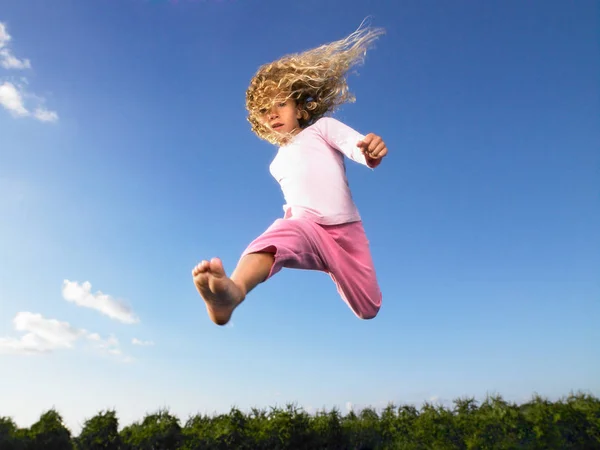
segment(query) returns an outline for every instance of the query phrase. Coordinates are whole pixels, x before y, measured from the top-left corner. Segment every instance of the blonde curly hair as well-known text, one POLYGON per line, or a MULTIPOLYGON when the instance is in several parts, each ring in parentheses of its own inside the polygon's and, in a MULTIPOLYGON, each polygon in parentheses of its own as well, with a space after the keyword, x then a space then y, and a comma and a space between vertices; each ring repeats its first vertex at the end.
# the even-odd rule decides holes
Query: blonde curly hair
POLYGON ((363 62, 367 48, 385 31, 380 28, 363 27, 362 23, 357 30, 345 38, 301 53, 287 55, 273 62, 261 66, 252 79, 246 93, 246 108, 248 112, 247 120, 251 123, 251 130, 260 138, 274 144, 283 145, 289 141, 291 134, 285 135, 277 133, 263 124, 263 116, 277 102, 293 99, 300 109, 302 117, 299 121, 300 128, 305 128, 346 102, 355 102, 355 96, 349 92, 346 75, 352 66, 363 62))

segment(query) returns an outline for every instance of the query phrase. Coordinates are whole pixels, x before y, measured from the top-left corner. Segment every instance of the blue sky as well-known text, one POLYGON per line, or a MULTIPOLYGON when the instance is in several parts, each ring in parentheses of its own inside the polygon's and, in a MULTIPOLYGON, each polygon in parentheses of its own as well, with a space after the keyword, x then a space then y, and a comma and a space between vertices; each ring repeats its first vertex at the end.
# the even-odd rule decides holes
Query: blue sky
POLYGON ((499 393, 514 401, 528 400, 534 392, 556 398, 580 389, 600 396, 600 316, 599 99, 600 62, 598 4, 594 1, 440 1, 364 2, 343 0, 291 2, 259 1, 29 0, 3 0, 0 9, 0 105, 0 358, 4 367, 0 411, 26 427, 54 405, 76 433, 84 419, 105 408, 116 408, 124 426, 165 405, 184 420, 189 414, 296 402, 309 410, 384 405, 499 393), (391 153, 375 172, 349 162, 348 176, 370 240, 384 298, 378 318, 361 322, 348 310, 326 274, 286 270, 252 292, 226 328, 211 323, 191 281, 190 269, 201 259, 219 255, 230 273, 246 245, 282 213, 283 196, 267 168, 277 149, 253 136, 245 119, 244 96, 248 81, 260 64, 346 36, 367 16, 387 31, 349 82, 357 100, 334 115, 359 131, 381 134, 391 153))

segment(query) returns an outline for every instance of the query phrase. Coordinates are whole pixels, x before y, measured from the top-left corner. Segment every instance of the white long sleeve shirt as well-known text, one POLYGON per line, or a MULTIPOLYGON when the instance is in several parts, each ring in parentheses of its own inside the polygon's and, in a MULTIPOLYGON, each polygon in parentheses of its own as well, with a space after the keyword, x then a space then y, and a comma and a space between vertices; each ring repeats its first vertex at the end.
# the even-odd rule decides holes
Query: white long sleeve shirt
POLYGON ((344 156, 369 168, 375 168, 381 160, 368 160, 357 145, 365 136, 339 121, 329 117, 323 117, 294 136, 290 143, 280 147, 270 166, 270 172, 280 185, 285 199, 284 210, 284 218, 307 218, 324 225, 330 225, 353 222, 361 220, 359 212, 353 200, 346 174, 346 170, 344 156))

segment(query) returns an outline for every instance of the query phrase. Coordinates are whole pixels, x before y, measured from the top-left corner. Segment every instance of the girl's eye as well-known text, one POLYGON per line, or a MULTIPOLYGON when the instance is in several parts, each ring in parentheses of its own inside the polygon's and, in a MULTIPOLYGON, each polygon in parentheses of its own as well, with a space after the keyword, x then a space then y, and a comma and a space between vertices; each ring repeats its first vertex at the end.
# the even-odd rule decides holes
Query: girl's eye
POLYGON ((287 103, 283 102, 279 104, 280 107, 284 107, 286 104, 287 103))

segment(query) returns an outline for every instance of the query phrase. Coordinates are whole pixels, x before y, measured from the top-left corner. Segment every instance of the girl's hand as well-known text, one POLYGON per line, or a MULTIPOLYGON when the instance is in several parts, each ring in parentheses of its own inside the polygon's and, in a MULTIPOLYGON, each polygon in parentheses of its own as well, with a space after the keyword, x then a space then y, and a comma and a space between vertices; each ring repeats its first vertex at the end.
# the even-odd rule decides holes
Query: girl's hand
POLYGON ((363 140, 357 143, 357 147, 361 148, 362 152, 368 158, 375 160, 381 159, 386 155, 388 151, 386 145, 380 136, 376 135, 373 133, 368 133, 363 140))

